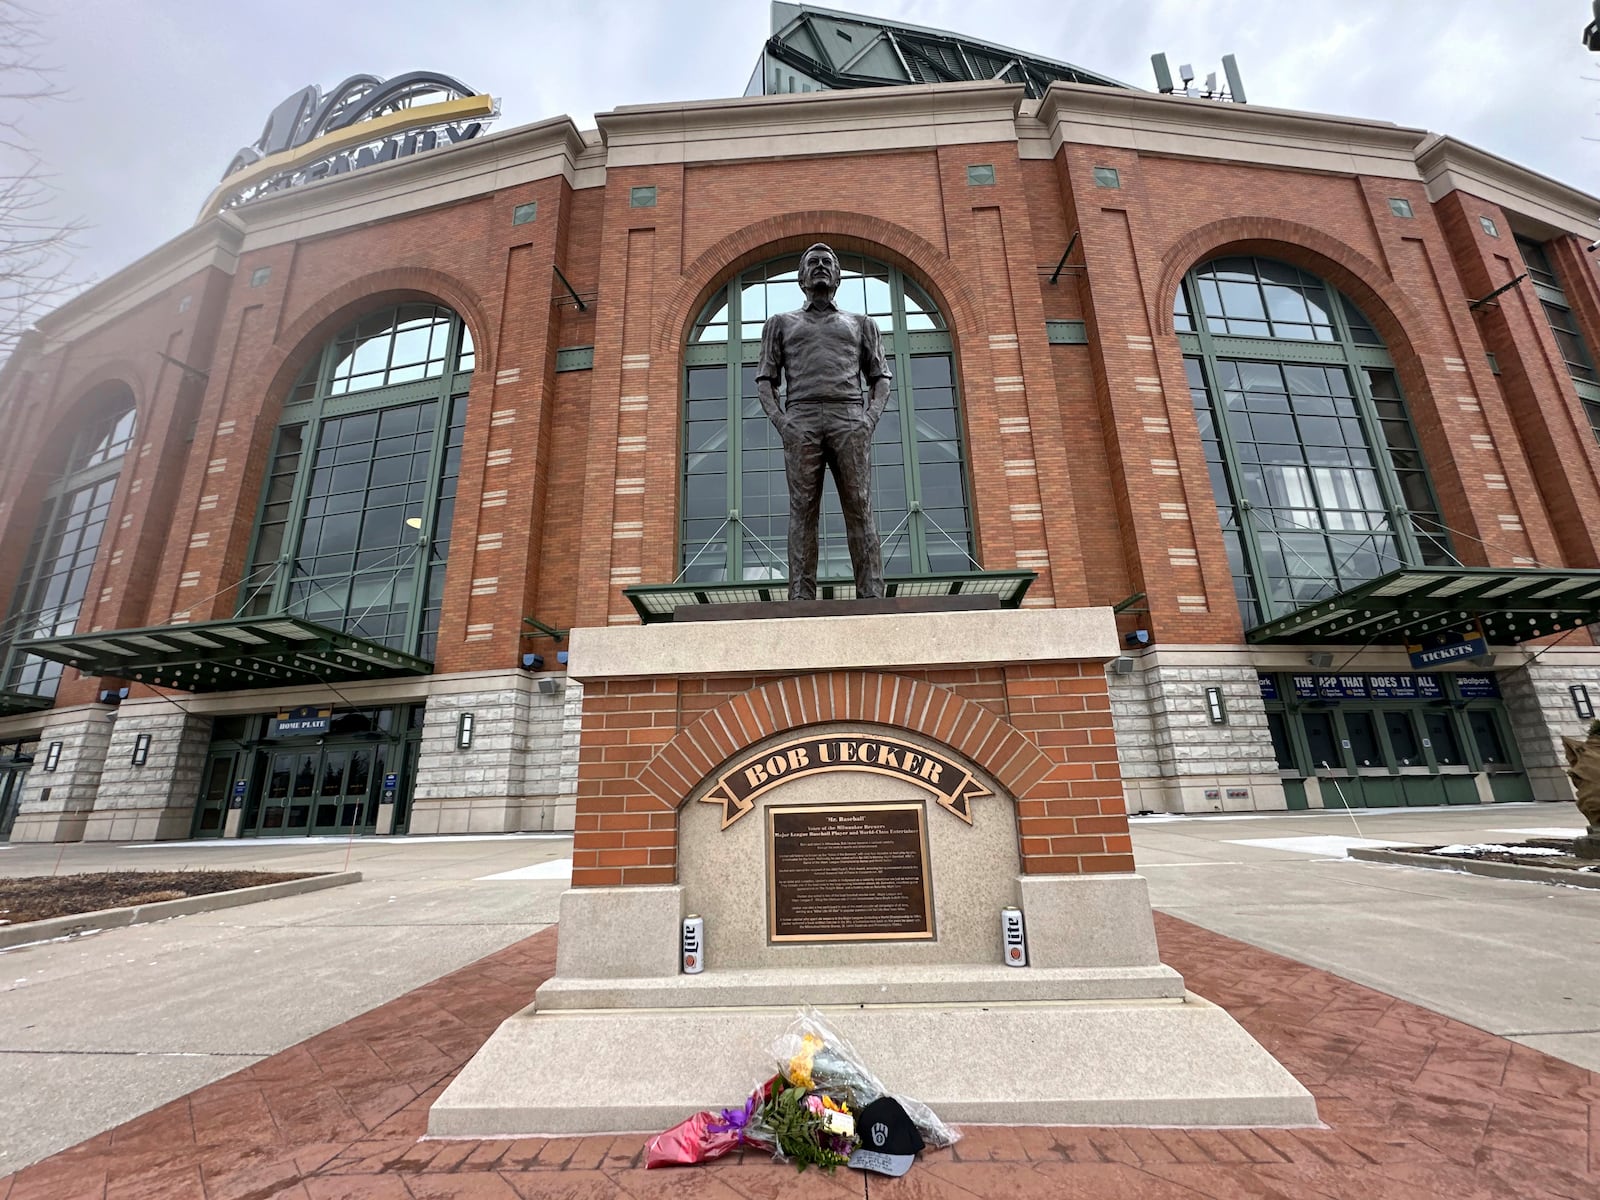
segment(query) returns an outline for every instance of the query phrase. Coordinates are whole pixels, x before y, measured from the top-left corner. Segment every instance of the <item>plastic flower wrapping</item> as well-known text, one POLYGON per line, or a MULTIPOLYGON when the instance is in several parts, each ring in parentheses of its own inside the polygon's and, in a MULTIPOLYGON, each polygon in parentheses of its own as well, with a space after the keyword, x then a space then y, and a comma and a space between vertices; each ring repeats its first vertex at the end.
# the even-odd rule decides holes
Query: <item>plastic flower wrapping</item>
MULTIPOLYGON (((849 1042, 830 1025, 816 1009, 808 1007, 801 1010, 788 1029, 769 1046, 782 1076, 794 1086, 813 1089, 849 1104, 852 1113, 890 1092, 868 1068, 849 1042)), ((928 1145, 939 1148, 951 1146, 960 1136, 925 1104, 898 1093, 893 1093, 928 1145)))
MULTIPOLYGON (((769 1047, 778 1072, 755 1088, 741 1107, 699 1113, 649 1140, 646 1149, 647 1168, 708 1162, 744 1145, 771 1152, 776 1161, 793 1162, 801 1172, 813 1164, 828 1172, 846 1163, 859 1143, 853 1114, 888 1092, 846 1040, 813 1009, 807 1007, 769 1047)), ((895 1096, 928 1145, 941 1148, 953 1144, 959 1136, 924 1104, 901 1095, 895 1096)))

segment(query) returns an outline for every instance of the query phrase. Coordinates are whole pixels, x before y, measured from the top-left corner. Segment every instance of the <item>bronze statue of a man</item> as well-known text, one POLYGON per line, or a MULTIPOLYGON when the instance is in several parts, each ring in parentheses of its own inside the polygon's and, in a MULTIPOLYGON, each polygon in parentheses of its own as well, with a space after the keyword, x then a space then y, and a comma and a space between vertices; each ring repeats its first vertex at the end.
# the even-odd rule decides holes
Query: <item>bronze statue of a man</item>
POLYGON ((874 319, 840 310, 833 301, 842 277, 838 257, 829 246, 819 243, 806 250, 800 260, 797 280, 809 299, 801 309, 769 317, 764 324, 757 382, 760 403, 781 436, 790 503, 788 531, 789 599, 816 599, 819 517, 825 468, 832 473, 840 499, 858 599, 884 596, 880 543, 873 522, 871 495, 871 441, 890 395, 891 376, 874 319), (780 380, 787 383, 786 403, 780 408, 776 391, 780 380), (870 388, 863 404, 862 379, 870 388))

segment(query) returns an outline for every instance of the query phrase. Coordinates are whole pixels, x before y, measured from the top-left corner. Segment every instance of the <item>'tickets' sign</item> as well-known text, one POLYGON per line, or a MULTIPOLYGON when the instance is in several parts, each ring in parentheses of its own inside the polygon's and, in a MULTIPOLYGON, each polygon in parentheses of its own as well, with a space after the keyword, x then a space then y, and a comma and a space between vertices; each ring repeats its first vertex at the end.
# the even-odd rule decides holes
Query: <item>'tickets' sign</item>
POLYGON ((808 775, 836 771, 858 771, 888 775, 911 782, 934 795, 938 804, 971 825, 970 801, 993 794, 967 768, 924 747, 884 735, 836 734, 801 738, 746 755, 721 772, 715 785, 700 801, 723 806, 721 829, 726 829, 753 808, 755 799, 783 781, 808 775))

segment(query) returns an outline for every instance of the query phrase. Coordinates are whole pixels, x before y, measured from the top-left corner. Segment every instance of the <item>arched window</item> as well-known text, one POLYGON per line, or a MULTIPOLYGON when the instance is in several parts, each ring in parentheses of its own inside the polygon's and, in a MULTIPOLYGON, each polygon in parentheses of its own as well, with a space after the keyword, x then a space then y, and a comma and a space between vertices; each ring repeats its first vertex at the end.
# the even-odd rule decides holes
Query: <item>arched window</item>
POLYGON ((334 337, 309 364, 290 395, 279 424, 238 609, 241 617, 282 613, 301 617, 432 660, 435 645, 474 354, 470 333, 453 310, 429 303, 408 303, 365 316, 334 337))
MULTIPOLYGON (((781 441, 759 404, 755 379, 763 322, 768 315, 801 307, 806 300, 796 280, 798 255, 789 255, 745 270, 713 297, 694 326, 686 352, 685 411, 680 563, 685 581, 702 582, 779 579, 785 577, 788 504, 781 441)), ((842 279, 836 301, 842 309, 871 315, 879 324, 895 376, 891 397, 873 438, 874 515, 882 543, 885 575, 910 575, 971 570, 971 528, 951 339, 943 316, 922 288, 896 268, 856 255, 840 255, 842 279)), ((819 579, 850 579, 851 571, 840 506, 831 483, 826 484, 819 542, 819 579)))
POLYGON ((1402 566, 1455 563, 1391 358, 1370 323, 1348 299, 1319 279, 1291 265, 1269 259, 1235 256, 1204 262, 1185 277, 1176 298, 1174 316, 1242 615, 1247 629, 1402 566))
POLYGON ((14 643, 31 639, 67 635, 75 631, 125 454, 132 444, 135 426, 134 396, 126 384, 115 382, 104 385, 90 402, 91 417, 74 438, 65 468, 44 496, 4 628, 0 630, 1 691, 49 697, 54 695, 62 670, 61 664, 16 651, 14 643))

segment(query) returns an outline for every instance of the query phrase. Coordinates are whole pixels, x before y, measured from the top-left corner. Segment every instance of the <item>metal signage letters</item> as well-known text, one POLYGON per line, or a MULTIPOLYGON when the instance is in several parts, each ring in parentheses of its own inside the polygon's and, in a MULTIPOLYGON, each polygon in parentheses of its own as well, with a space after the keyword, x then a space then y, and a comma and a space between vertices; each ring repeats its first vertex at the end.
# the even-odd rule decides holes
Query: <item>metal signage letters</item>
POLYGON ((968 769, 952 759, 906 741, 886 736, 857 734, 832 734, 805 737, 745 755, 720 773, 716 784, 700 801, 723 806, 721 828, 725 830, 754 807, 754 800, 780 783, 803 776, 838 771, 859 771, 887 775, 906 780, 932 794, 940 806, 972 825, 970 801, 993 795, 968 769))
POLYGON ((222 182, 203 205, 199 220, 267 194, 476 137, 497 113, 493 97, 475 92, 450 76, 422 71, 403 74, 386 81, 371 75, 351 76, 325 95, 314 84, 301 89, 274 108, 258 141, 240 149, 223 174, 222 182))

